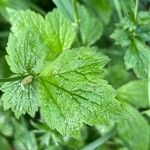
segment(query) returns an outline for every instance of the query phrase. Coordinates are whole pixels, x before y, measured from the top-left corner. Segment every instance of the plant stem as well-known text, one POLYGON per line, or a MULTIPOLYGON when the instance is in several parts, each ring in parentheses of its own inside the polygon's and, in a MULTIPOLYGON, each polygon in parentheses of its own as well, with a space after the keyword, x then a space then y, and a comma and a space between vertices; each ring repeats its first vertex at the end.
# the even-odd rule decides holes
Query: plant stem
POLYGON ((139 4, 139 0, 136 0, 135 10, 134 13, 134 17, 136 21, 137 17, 137 16, 139 4))
POLYGON ((95 149, 99 146, 105 143, 108 139, 114 135, 115 135, 116 131, 116 129, 114 128, 112 129, 107 133, 103 136, 99 138, 93 142, 83 148, 82 150, 94 150, 95 149))
POLYGON ((21 76, 17 77, 7 78, 0 79, 0 82, 8 82, 20 80, 24 78, 26 76, 21 76))
POLYGON ((114 4, 118 15, 119 20, 121 21, 123 17, 122 18, 122 13, 120 5, 118 1, 119 0, 114 0, 114 4))
POLYGON ((150 63, 149 63, 148 76, 148 94, 149 106, 150 108, 150 63))
POLYGON ((77 4, 76 0, 72 0, 72 2, 74 13, 75 19, 75 23, 77 27, 77 32, 80 42, 81 46, 83 44, 82 35, 81 36, 80 25, 80 20, 77 8, 77 4))

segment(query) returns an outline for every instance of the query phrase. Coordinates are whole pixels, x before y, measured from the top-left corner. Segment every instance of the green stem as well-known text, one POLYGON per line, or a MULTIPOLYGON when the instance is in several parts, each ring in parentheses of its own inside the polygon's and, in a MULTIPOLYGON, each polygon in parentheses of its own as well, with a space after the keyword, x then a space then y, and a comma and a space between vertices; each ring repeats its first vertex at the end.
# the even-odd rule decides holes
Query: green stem
POLYGON ((134 13, 134 17, 136 21, 137 17, 137 16, 139 4, 139 0, 136 0, 135 10, 134 13))
POLYGON ((24 78, 24 76, 20 76, 18 77, 6 78, 0 79, 0 82, 7 82, 16 81, 20 80, 24 78))
POLYGON ((77 32, 81 46, 83 44, 82 35, 81 36, 80 25, 80 19, 77 8, 77 1, 76 0, 72 0, 72 4, 74 12, 75 19, 75 23, 77 27, 77 32))
POLYGON ((148 76, 148 94, 149 106, 150 108, 150 63, 149 63, 148 76))
POLYGON ((122 14, 122 13, 120 5, 118 0, 114 0, 114 4, 118 15, 119 20, 122 21, 122 17, 123 19, 122 14))
POLYGON ((116 131, 116 129, 114 128, 112 129, 107 133, 103 136, 99 138, 93 142, 83 148, 82 150, 94 150, 95 149, 99 146, 105 143, 108 139, 114 135, 115 135, 116 131))

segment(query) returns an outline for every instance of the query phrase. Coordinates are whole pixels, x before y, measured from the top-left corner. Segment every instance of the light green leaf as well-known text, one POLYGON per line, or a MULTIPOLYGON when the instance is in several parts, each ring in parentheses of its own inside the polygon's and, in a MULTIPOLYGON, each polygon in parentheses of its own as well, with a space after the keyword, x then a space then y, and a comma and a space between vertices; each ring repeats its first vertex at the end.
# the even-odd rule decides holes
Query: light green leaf
POLYGON ((66 19, 58 9, 55 9, 47 15, 45 19, 46 23, 46 29, 47 36, 45 37, 45 41, 49 47, 51 49, 55 51, 56 52, 61 52, 62 50, 69 49, 74 41, 76 37, 76 30, 74 26, 66 19))
POLYGON ((50 58, 53 59, 58 56, 61 51, 66 49, 70 48, 76 37, 76 31, 74 26, 63 16, 60 11, 56 9, 49 13, 48 14, 45 19, 40 15, 35 13, 35 12, 28 10, 24 11, 20 10, 21 11, 16 11, 9 9, 8 12, 10 17, 10 21, 12 25, 12 31, 15 35, 19 35, 20 33, 21 32, 27 29, 28 29, 37 34, 41 38, 43 43, 44 43, 48 46, 49 50, 50 58))
POLYGON ((72 0, 53 0, 53 1, 56 5, 67 18, 68 16, 68 19, 72 22, 76 21, 75 20, 74 11, 72 5, 73 7, 72 2, 72 0))
POLYGON ((150 51, 149 47, 145 45, 145 44, 140 41, 136 39, 133 39, 131 44, 126 52, 124 59, 125 59, 125 64, 128 70, 129 69, 133 68, 133 69, 135 73, 136 73, 137 77, 143 78, 147 78, 148 76, 148 69, 150 62, 150 51))
POLYGON ((41 70, 43 66, 43 59, 45 58, 44 53, 45 49, 46 49, 45 45, 42 44, 38 36, 38 34, 36 35, 32 34, 32 32, 29 33, 28 30, 26 33, 22 32, 19 37, 16 37, 12 34, 10 34, 7 49, 8 54, 6 58, 7 58, 8 65, 9 64, 12 71, 13 72, 19 76, 23 76, 22 80, 11 82, 6 83, 2 85, 1 89, 4 93, 1 99, 3 102, 3 106, 5 110, 11 108, 12 110, 15 114, 17 118, 22 114, 28 113, 29 114, 33 117, 34 116, 36 111, 38 110, 39 102, 37 91, 37 85, 36 76, 41 70))
POLYGON ((132 81, 124 85, 117 90, 117 95, 118 99, 127 101, 128 102, 136 107, 140 108, 141 107, 148 107, 148 86, 146 81, 138 80, 136 81, 132 81))
POLYGON ((95 43, 100 37, 102 35, 103 29, 102 22, 99 20, 94 16, 89 14, 89 13, 86 8, 82 5, 78 5, 78 12, 80 20, 80 30, 82 38, 83 45, 91 45, 95 43))
POLYGON ((42 34, 43 31, 45 26, 44 18, 41 15, 34 12, 30 10, 16 10, 18 11, 11 9, 7 9, 7 11, 9 15, 9 20, 12 26, 11 29, 12 32, 16 34, 14 35, 18 35, 23 31, 29 29, 33 32, 35 32, 39 34, 42 34))
POLYGON ((51 129, 55 129, 64 135, 69 135, 76 136, 79 132, 80 127, 85 123, 90 125, 103 124, 108 123, 112 119, 116 119, 121 112, 121 108, 119 103, 115 98, 115 92, 112 88, 103 78, 103 68, 108 61, 107 57, 95 52, 95 48, 80 47, 82 48, 78 48, 64 51, 55 61, 40 74, 39 89, 40 96, 41 102, 41 111, 44 121, 48 124, 51 129))
POLYGON ((11 110, 16 114, 14 115, 18 118, 23 114, 27 113, 33 117, 34 117, 35 113, 38 109, 39 104, 39 100, 37 90, 37 81, 35 80, 31 83, 26 85, 22 85, 21 81, 8 82, 8 83, 3 84, 3 85, 0 90, 2 90, 4 93, 1 99, 1 100, 3 103, 4 110, 7 110, 11 108, 11 110))
POLYGON ((40 37, 38 36, 38 32, 37 34, 33 33, 29 30, 24 30, 18 37, 13 34, 10 34, 6 50, 7 50, 8 55, 6 57, 7 62, 9 65, 12 72, 16 74, 27 75, 34 75, 38 74, 41 70, 44 64, 43 65, 43 61, 46 56, 45 55, 46 50, 47 52, 47 47, 43 44, 42 43, 40 37))
POLYGON ((128 120, 126 119, 123 120, 118 123, 117 126, 118 133, 123 142, 128 149, 135 150, 148 150, 150 138, 149 139, 150 133, 150 129, 148 124, 142 115, 136 110, 133 107, 126 103, 122 104, 124 105, 130 114, 132 114, 132 117, 129 119, 128 120))

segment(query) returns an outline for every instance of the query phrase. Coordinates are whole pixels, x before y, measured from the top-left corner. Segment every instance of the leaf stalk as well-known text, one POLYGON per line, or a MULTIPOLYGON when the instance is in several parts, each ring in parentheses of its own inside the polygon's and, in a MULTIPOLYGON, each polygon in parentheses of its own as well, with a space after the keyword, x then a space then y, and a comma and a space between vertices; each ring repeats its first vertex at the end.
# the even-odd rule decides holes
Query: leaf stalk
POLYGON ((21 80, 25 77, 23 76, 17 76, 19 77, 6 78, 0 79, 0 82, 9 82, 21 80))

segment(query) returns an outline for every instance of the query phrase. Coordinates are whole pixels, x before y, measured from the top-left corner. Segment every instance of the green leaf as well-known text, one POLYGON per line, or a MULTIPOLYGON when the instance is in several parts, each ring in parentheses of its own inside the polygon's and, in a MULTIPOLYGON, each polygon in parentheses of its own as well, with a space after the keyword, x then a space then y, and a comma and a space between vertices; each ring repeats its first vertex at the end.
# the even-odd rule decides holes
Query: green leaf
POLYGON ((128 15, 130 17, 134 17, 135 5, 135 0, 119 0, 121 6, 123 10, 125 16, 128 15))
POLYGON ((150 62, 150 51, 149 47, 145 45, 145 44, 140 41, 136 39, 133 39, 132 43, 131 44, 125 54, 124 61, 125 59, 125 64, 128 70, 129 69, 133 68, 133 69, 135 73, 136 73, 137 77, 142 78, 147 78, 148 76, 148 69, 150 62))
POLYGON ((150 133, 149 126, 148 124, 141 114, 131 106, 129 104, 125 103, 122 104, 126 107, 126 110, 132 114, 132 117, 128 119, 125 119, 121 121, 117 124, 117 127, 118 133, 123 142, 128 149, 137 150, 148 150, 150 138, 149 139, 150 133))
POLYGON ((11 29, 12 32, 16 34, 14 35, 18 35, 23 31, 29 29, 33 32, 35 32, 39 34, 42 34, 43 30, 45 26, 44 23, 45 25, 44 19, 41 15, 34 12, 30 10, 16 10, 18 11, 9 8, 8 10, 7 8, 7 11, 9 15, 9 20, 12 26, 11 29))
POLYGON ((108 24, 109 21, 111 16, 112 10, 111 4, 110 4, 109 0, 82 0, 88 9, 88 11, 92 13, 94 15, 105 24, 108 24))
POLYGON ((123 47, 128 46, 131 42, 129 39, 128 33, 121 29, 116 29, 115 31, 111 36, 111 38, 115 40, 115 44, 117 45, 121 45, 123 47))
POLYGON ((63 14, 72 22, 76 22, 75 21, 74 11, 72 5, 72 0, 60 0, 62 1, 58 0, 53 0, 53 1, 56 5, 58 9, 60 9, 63 14))
POLYGON ((5 110, 11 108, 12 110, 15 114, 17 118, 22 114, 28 113, 29 114, 33 117, 38 109, 39 103, 37 91, 37 81, 35 77, 38 73, 39 74, 43 66, 44 65, 43 60, 45 57, 44 50, 46 49, 45 45, 42 44, 40 38, 39 40, 38 34, 36 35, 31 32, 29 34, 28 30, 26 33, 22 32, 19 37, 16 37, 12 34, 10 34, 9 40, 7 48, 8 55, 7 56, 7 61, 10 66, 11 70, 16 74, 23 76, 22 80, 11 82, 6 83, 2 85, 1 89, 4 93, 1 99, 3 102, 3 106, 5 110))
POLYGON ((128 102, 134 106, 138 108, 143 107, 148 107, 148 88, 147 81, 138 80, 136 81, 132 81, 124 85, 117 90, 117 95, 118 99, 123 100, 128 102))
POLYGON ((80 20, 80 30, 82 38, 83 45, 91 45, 95 43, 100 37, 102 35, 103 29, 102 22, 98 20, 95 16, 89 14, 89 13, 86 8, 82 5, 78 5, 78 12, 80 20))
POLYGON ((16 74, 27 75, 34 75, 38 74, 41 70, 44 64, 43 61, 46 56, 45 55, 46 50, 47 52, 47 47, 43 44, 42 43, 40 38, 38 35, 38 34, 33 33, 29 30, 30 31, 26 30, 27 31, 21 31, 23 32, 19 35, 21 36, 15 36, 14 34, 10 34, 6 50, 7 50, 8 55, 6 57, 7 62, 9 65, 12 72, 16 74))
POLYGON ((76 136, 79 132, 80 127, 85 123, 91 125, 108 123, 111 119, 118 118, 118 116, 121 112, 121 108, 119 103, 115 98, 115 92, 112 88, 103 78, 103 68, 108 61, 107 57, 95 52, 95 48, 80 47, 82 48, 78 48, 64 51, 55 61, 40 74, 39 89, 40 96, 41 102, 41 111, 44 121, 48 124, 51 129, 55 129, 64 135, 69 135, 76 136))
POLYGON ((150 12, 148 11, 149 12, 145 11, 142 11, 138 13, 138 21, 140 25, 139 30, 138 28, 139 32, 139 36, 141 36, 144 40, 145 41, 150 41, 150 25, 149 27, 150 21, 150 12))
POLYGON ((38 109, 39 104, 39 100, 37 90, 37 81, 35 80, 31 83, 26 85, 22 85, 22 81, 18 81, 10 82, 3 84, 1 88, 2 91, 5 92, 2 96, 1 100, 3 103, 4 110, 9 110, 7 109, 11 108, 13 112, 14 112, 16 117, 18 118, 23 114, 27 113, 33 117, 34 117, 35 113, 38 109))
POLYGON ((71 0, 64 1, 60 1, 54 0, 57 6, 62 12, 63 14, 65 10, 65 13, 67 17, 68 15, 73 24, 74 23, 76 22, 76 19, 79 19, 79 26, 77 23, 76 27, 77 25, 79 29, 79 32, 81 32, 82 44, 85 45, 91 45, 95 43, 100 37, 102 34, 103 29, 102 22, 97 20, 99 19, 97 18, 93 15, 90 14, 86 8, 82 5, 78 4, 77 7, 77 11, 75 12, 75 10, 73 8, 73 2, 72 4, 71 0), (75 13, 78 17, 79 18, 75 18, 75 13))
MULTIPOLYGON (((121 86, 132 79, 132 74, 126 70, 125 66, 120 62, 115 62, 115 64, 111 65, 107 68, 106 77, 105 77, 110 84, 114 86, 113 87, 117 88, 121 86)), ((117 59, 119 58, 114 58, 117 59)))
POLYGON ((0 104, 0 130, 1 134, 5 135, 5 136, 9 137, 13 136, 14 125, 13 127, 12 123, 12 114, 11 116, 10 112, 6 112, 2 109, 1 105, 1 101, 0 104))
POLYGON ((37 144, 36 138, 33 132, 29 131, 25 125, 23 125, 22 121, 21 124, 14 120, 13 122, 14 122, 15 127, 14 142, 14 146, 16 150, 36 150, 38 149, 37 144))
POLYGON ((65 18, 59 10, 56 9, 52 12, 48 13, 45 19, 46 23, 46 29, 47 36, 44 38, 46 43, 49 47, 51 49, 58 53, 59 51, 59 53, 63 50, 71 48, 71 46, 74 41, 76 37, 76 30, 74 26, 65 18))
POLYGON ((10 17, 10 21, 12 25, 12 31, 15 35, 19 36, 21 32, 28 29, 35 33, 36 34, 41 38, 43 43, 44 43, 48 46, 49 50, 49 54, 51 59, 53 59, 58 56, 60 52, 66 49, 70 48, 76 37, 76 31, 74 26, 63 16, 60 11, 56 9, 46 15, 45 20, 44 19, 41 15, 37 14, 34 12, 29 10, 23 11, 22 10, 18 11, 10 10, 9 8, 8 12, 10 17))

